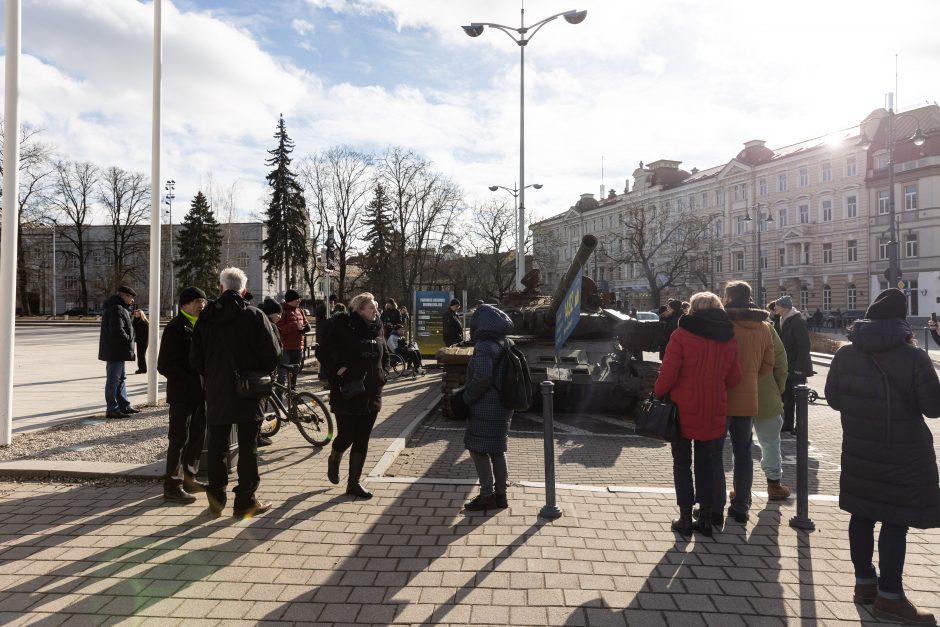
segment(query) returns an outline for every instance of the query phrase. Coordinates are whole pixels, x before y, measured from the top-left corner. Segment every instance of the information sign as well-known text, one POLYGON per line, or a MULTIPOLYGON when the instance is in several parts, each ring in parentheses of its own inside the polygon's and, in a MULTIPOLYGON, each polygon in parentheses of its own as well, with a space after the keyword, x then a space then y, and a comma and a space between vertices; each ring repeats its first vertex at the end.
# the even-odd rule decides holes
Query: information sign
POLYGON ((580 317, 582 276, 580 272, 566 293, 562 302, 555 314, 555 350, 556 356, 577 325, 580 317))
POLYGON ((433 356, 439 348, 444 347, 443 334, 443 315, 448 308, 451 297, 450 293, 445 291, 417 291, 415 295, 415 318, 416 340, 421 354, 425 356, 433 356))

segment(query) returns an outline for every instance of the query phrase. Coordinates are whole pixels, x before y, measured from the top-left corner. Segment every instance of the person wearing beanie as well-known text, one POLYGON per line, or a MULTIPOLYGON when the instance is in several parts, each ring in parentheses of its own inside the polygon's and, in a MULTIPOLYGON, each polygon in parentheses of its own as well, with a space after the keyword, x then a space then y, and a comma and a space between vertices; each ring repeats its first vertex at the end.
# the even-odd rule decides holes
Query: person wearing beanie
POLYGON ((98 359, 106 363, 105 397, 106 401, 106 418, 123 418, 140 411, 133 408, 127 396, 125 362, 135 360, 135 336, 130 309, 135 301, 136 293, 132 288, 123 285, 118 287, 116 293, 107 299, 104 303, 100 329, 98 359))
POLYGON ((882 292, 870 305, 865 317, 853 323, 848 335, 849 344, 842 346, 833 357, 825 387, 826 400, 833 409, 841 412, 842 444, 839 507, 851 515, 848 527, 850 554, 855 573, 854 603, 870 605, 875 618, 907 624, 936 625, 934 616, 916 607, 905 597, 902 580, 908 528, 940 529, 940 488, 934 445, 924 417, 940 418, 940 381, 929 355, 915 346, 912 329, 906 319, 907 309, 905 295, 893 287, 882 292), (879 574, 873 563, 875 522, 881 523, 878 547, 879 574))
POLYGON ((280 303, 270 297, 266 297, 263 302, 260 308, 269 318, 273 324, 277 323, 283 313, 283 309, 280 303))
POLYGON ((780 337, 786 351, 788 366, 788 375, 785 391, 783 395, 784 417, 781 432, 795 434, 795 398, 794 387, 807 381, 807 377, 814 375, 810 354, 810 342, 808 329, 806 323, 801 314, 793 305, 792 298, 788 295, 783 295, 776 300, 774 311, 779 320, 780 337))
POLYGON ((443 340, 445 346, 450 346, 464 341, 464 328, 457 314, 461 310, 462 304, 459 299, 453 298, 450 302, 449 308, 443 313, 443 340))
POLYGON ((683 313, 682 306, 682 301, 675 299, 670 299, 667 303, 666 307, 660 312, 660 318, 662 325, 662 338, 660 348, 660 361, 664 358, 666 348, 672 334, 678 327, 679 319, 683 313))
POLYGON ((164 499, 169 502, 185 504, 196 502, 195 492, 204 492, 207 486, 195 478, 198 472, 200 458, 206 434, 206 411, 205 396, 199 373, 191 366, 189 358, 195 325, 201 312, 207 305, 206 293, 197 287, 187 287, 179 294, 179 313, 166 325, 161 339, 157 366, 158 372, 167 379, 166 393, 169 406, 168 442, 167 460, 163 486, 164 499))
MULTIPOLYGON (((282 305, 282 314, 276 325, 279 332, 283 350, 281 361, 282 366, 302 364, 305 344, 305 334, 310 331, 311 327, 304 312, 300 307, 301 298, 299 292, 289 288, 285 293, 282 305)), ((278 383, 283 385, 287 378, 287 370, 283 367, 278 369, 278 383)), ((282 393, 280 388, 276 388, 276 392, 280 398, 282 393)), ((291 387, 292 389, 297 381, 292 381, 291 387)))

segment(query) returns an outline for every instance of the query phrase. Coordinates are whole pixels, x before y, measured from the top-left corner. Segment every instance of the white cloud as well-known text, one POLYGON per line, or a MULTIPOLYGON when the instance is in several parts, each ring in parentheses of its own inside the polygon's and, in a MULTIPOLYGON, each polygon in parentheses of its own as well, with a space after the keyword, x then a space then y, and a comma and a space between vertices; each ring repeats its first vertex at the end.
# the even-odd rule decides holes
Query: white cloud
POLYGON ((295 32, 302 36, 306 36, 309 32, 310 33, 314 31, 314 25, 310 22, 303 19, 296 18, 291 20, 291 26, 295 32))

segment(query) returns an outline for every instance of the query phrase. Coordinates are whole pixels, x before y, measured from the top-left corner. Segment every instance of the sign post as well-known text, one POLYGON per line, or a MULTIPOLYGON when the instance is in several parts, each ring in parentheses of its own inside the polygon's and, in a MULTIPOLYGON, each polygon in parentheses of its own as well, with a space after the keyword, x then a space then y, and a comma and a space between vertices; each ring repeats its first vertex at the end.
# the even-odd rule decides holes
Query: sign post
POLYGON ((444 347, 443 336, 443 316, 448 306, 451 297, 450 292, 442 291, 416 291, 415 296, 414 323, 415 327, 415 336, 420 352, 423 356, 433 356, 439 348, 444 347))
POLYGON ((555 350, 556 358, 562 347, 577 325, 580 318, 582 275, 580 271, 566 293, 561 305, 555 313, 555 350))

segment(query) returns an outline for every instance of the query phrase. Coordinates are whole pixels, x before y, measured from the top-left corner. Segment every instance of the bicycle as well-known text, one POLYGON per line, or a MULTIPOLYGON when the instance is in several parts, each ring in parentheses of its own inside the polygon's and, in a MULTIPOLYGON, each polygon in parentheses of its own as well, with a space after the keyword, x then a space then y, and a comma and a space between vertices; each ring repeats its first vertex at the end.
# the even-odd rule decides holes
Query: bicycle
POLYGON ((406 366, 404 358, 396 353, 389 353, 389 368, 387 372, 387 376, 389 380, 394 380, 399 378, 406 370, 406 366))
POLYGON ((291 388, 299 370, 299 365, 284 367, 288 375, 286 385, 275 381, 272 393, 262 401, 263 420, 261 426, 261 435, 267 437, 276 435, 285 421, 295 424, 305 440, 315 446, 323 446, 330 442, 335 434, 333 418, 328 408, 317 395, 306 391, 298 392, 291 388), (286 399, 286 405, 275 393, 279 388, 286 399))

